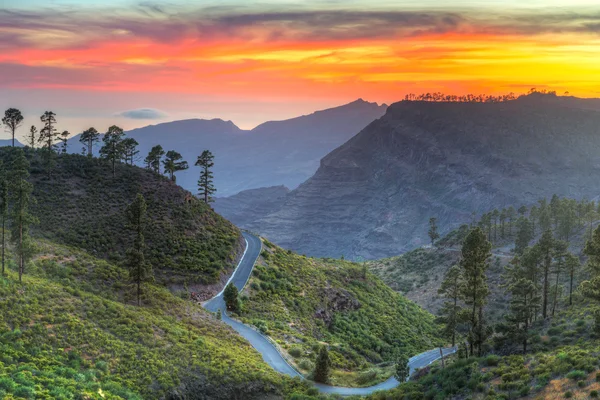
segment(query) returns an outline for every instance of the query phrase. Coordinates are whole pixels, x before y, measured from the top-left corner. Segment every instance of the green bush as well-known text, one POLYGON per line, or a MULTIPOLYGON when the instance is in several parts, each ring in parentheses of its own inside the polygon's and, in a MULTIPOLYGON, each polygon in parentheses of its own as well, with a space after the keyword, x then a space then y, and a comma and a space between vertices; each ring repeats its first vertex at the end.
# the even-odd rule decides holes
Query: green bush
POLYGON ((490 366, 497 366, 499 362, 500 358, 499 356, 495 355, 488 355, 485 359, 485 365, 490 366))
POLYGON ((585 371, 578 370, 574 370, 570 372, 565 376, 569 379, 575 380, 579 380, 584 379, 587 375, 585 371))

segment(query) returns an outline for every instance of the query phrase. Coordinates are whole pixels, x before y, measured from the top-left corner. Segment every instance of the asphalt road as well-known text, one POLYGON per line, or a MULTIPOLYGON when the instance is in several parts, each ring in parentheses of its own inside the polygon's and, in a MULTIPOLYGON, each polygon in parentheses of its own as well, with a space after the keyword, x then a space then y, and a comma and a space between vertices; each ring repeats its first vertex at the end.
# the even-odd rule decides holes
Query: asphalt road
MULTIPOLYGON (((222 311, 222 321, 230 326, 250 343, 262 356, 263 360, 277 372, 293 377, 302 375, 288 364, 269 339, 257 331, 227 316, 225 304, 223 298, 223 290, 214 297, 203 304, 204 308, 211 312, 222 311)), ((246 249, 241 260, 228 283, 233 282, 240 292, 246 284, 262 249, 262 244, 259 238, 247 233, 243 233, 246 243, 246 249)), ((370 387, 362 388, 355 388, 337 387, 314 383, 320 392, 345 396, 354 395, 367 395, 380 390, 388 390, 396 387, 400 383, 392 377, 386 381, 370 387)), ((410 358, 409 363, 411 375, 416 369, 425 367, 440 358, 439 349, 436 348, 410 358)), ((445 355, 454 353, 456 349, 450 348, 443 349, 445 355)))

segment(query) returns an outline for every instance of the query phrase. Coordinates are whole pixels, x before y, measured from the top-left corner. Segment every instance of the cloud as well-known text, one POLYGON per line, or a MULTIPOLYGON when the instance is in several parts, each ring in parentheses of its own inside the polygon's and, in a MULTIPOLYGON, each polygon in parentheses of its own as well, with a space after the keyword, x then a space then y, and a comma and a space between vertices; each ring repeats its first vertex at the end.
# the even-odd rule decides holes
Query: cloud
POLYGON ((156 119, 160 119, 164 118, 168 116, 165 112, 155 109, 149 108, 138 108, 140 109, 135 109, 122 112, 116 115, 119 116, 130 119, 147 120, 156 119))

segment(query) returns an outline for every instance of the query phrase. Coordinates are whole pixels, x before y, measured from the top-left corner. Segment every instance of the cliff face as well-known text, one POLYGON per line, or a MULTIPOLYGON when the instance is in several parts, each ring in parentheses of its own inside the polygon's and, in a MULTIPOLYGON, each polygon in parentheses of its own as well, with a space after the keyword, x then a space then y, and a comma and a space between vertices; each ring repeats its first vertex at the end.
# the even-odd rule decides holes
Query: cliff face
POLYGON ((557 194, 577 198, 594 197, 600 193, 600 112, 594 110, 596 104, 574 99, 535 95, 504 103, 445 103, 399 102, 389 107, 385 116, 373 122, 345 144, 325 157, 315 175, 287 196, 279 209, 246 225, 281 245, 303 253, 319 256, 380 258, 396 254, 427 242, 427 221, 432 216, 437 217, 443 232, 470 220, 472 212, 481 213, 496 207, 532 203, 541 197, 557 194))

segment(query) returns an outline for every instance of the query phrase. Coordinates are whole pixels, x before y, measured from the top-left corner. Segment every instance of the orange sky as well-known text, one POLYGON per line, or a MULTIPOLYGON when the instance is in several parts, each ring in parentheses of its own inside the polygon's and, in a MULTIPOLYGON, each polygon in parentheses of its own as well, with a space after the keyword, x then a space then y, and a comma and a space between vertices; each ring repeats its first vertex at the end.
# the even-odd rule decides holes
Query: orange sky
POLYGON ((121 14, 114 15, 103 9, 57 9, 42 16, 32 9, 13 9, 18 15, 0 12, 0 43, 0 87, 7 95, 0 100, 1 107, 17 106, 34 114, 50 107, 72 125, 65 128, 75 132, 86 127, 86 121, 101 124, 115 119, 127 128, 149 124, 149 120, 127 120, 118 113, 143 107, 161 110, 158 121, 192 117, 233 119, 241 127, 251 127, 264 120, 288 117, 362 98, 373 101, 390 103, 399 100, 408 92, 489 93, 526 92, 530 87, 545 88, 584 97, 600 97, 600 9, 582 5, 575 9, 549 8, 518 10, 510 15, 491 8, 487 14, 467 7, 459 10, 426 7, 421 10, 385 6, 376 13, 359 4, 350 9, 292 8, 288 5, 262 10, 230 8, 224 9, 179 9, 167 11, 163 8, 140 11, 123 2, 121 14))

